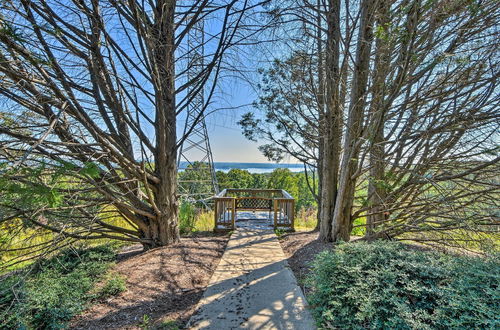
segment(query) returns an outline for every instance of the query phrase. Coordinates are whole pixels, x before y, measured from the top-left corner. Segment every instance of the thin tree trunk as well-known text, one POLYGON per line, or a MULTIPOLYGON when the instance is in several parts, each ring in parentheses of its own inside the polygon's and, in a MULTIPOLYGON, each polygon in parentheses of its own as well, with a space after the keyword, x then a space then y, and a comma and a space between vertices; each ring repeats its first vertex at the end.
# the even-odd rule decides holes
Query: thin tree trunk
POLYGON ((323 54, 321 24, 321 1, 317 0, 317 18, 316 22, 317 26, 317 34, 318 70, 318 90, 317 94, 318 102, 318 110, 319 116, 318 133, 319 137, 318 142, 318 158, 317 165, 318 179, 317 202, 318 209, 317 216, 317 221, 314 231, 320 230, 322 203, 322 189, 323 167, 324 139, 324 131, 325 121, 324 114, 325 114, 324 71, 325 66, 323 58, 323 54))
POLYGON ((355 173, 358 167, 358 162, 359 152, 361 145, 360 137, 364 112, 369 70, 370 55, 373 33, 374 10, 377 0, 366 0, 361 3, 361 12, 359 34, 357 45, 356 58, 351 90, 351 95, 345 143, 342 161, 340 171, 340 178, 338 191, 334 210, 331 239, 334 241, 340 240, 349 241, 352 228, 352 221, 351 217, 356 181, 355 173))

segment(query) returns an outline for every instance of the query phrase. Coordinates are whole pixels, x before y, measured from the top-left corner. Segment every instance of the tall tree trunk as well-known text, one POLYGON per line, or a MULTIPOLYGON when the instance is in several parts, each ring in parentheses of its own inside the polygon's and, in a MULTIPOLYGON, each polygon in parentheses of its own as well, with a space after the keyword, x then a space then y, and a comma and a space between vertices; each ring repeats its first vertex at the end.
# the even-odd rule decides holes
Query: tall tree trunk
POLYGON ((358 167, 358 160, 361 143, 360 139, 364 112, 369 70, 370 55, 373 33, 374 11, 377 0, 366 0, 361 3, 361 14, 355 64, 351 88, 351 95, 343 156, 340 171, 340 177, 332 224, 332 232, 331 239, 334 241, 340 240, 349 241, 352 228, 352 221, 351 217, 356 181, 356 171, 358 167))
POLYGON ((327 16, 327 23, 328 27, 327 38, 326 65, 326 109, 324 129, 323 133, 324 135, 323 158, 321 192, 321 211, 320 232, 319 239, 323 241, 330 241, 332 237, 331 233, 332 229, 332 225, 331 221, 333 214, 337 192, 340 151, 341 127, 341 106, 339 100, 339 87, 340 83, 339 74, 340 30, 340 1, 336 0, 330 0, 327 16))
POLYGON ((378 5, 376 17, 379 34, 376 39, 376 55, 374 68, 373 89, 373 95, 370 110, 371 121, 368 136, 370 143, 370 174, 368 190, 369 205, 370 207, 366 225, 366 238, 371 239, 374 234, 376 226, 385 220, 384 203, 386 196, 385 167, 384 129, 385 125, 385 115, 387 111, 387 107, 384 101, 385 89, 385 78, 389 72, 390 56, 389 34, 388 32, 390 20, 390 1, 385 0, 381 0, 378 5))
POLYGON ((318 118, 319 122, 318 127, 318 154, 317 167, 318 177, 317 204, 318 205, 317 220, 315 231, 320 229, 322 204, 322 189, 323 167, 324 140, 325 112, 325 95, 324 72, 325 66, 323 52, 323 45, 321 23, 322 12, 321 11, 321 0, 317 0, 317 18, 316 16, 317 34, 316 39, 317 43, 318 63, 317 67, 318 71, 318 90, 317 94, 318 104, 318 118))
POLYGON ((151 239, 151 247, 166 245, 179 240, 177 188, 176 147, 176 118, 174 81, 175 77, 174 63, 174 20, 175 0, 170 0, 157 1, 157 6, 154 11, 154 24, 152 28, 151 48, 153 52, 154 60, 153 64, 156 108, 155 124, 156 128, 155 172, 160 181, 156 186, 155 201, 157 209, 156 214, 156 221, 149 221, 149 231, 145 233, 147 239, 151 239))

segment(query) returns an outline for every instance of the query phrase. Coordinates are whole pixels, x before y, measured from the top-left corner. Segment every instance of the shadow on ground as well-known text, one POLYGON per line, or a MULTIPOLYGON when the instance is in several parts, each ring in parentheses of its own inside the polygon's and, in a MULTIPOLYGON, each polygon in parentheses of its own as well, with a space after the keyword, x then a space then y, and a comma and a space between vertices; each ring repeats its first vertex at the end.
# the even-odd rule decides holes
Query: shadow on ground
POLYGON ((180 242, 172 246, 142 252, 140 246, 128 247, 123 253, 119 255, 117 265, 112 269, 126 280, 127 290, 118 296, 98 303, 91 307, 82 315, 76 318, 71 324, 71 328, 78 329, 134 329, 173 320, 181 327, 189 320, 209 281, 211 275, 217 265, 227 243, 227 236, 214 236, 212 237, 196 237, 182 238, 180 242))
POLYGON ((288 267, 281 247, 272 229, 265 228, 258 222, 251 221, 245 225, 240 226, 233 234, 222 258, 200 303, 199 309, 189 322, 190 328, 211 330, 228 329, 296 329, 305 330, 314 329, 314 322, 307 309, 304 297, 297 283, 293 274, 288 267))
POLYGON ((321 252, 332 248, 334 243, 327 243, 317 240, 318 236, 318 231, 308 231, 306 232, 298 232, 285 235, 280 238, 280 243, 287 258, 287 262, 298 280, 305 294, 307 295, 307 289, 301 284, 311 269, 311 264, 314 260, 317 254, 321 252))

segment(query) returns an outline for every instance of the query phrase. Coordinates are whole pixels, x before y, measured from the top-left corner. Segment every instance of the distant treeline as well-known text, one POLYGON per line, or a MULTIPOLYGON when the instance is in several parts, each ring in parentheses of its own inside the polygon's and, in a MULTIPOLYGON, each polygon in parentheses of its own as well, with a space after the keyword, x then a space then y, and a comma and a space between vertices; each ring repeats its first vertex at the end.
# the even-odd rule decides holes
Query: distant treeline
MULTIPOLYGON (((217 170, 216 175, 218 186, 220 190, 231 188, 250 189, 283 189, 290 193, 296 200, 296 205, 297 209, 304 208, 317 207, 317 202, 313 192, 317 192, 317 178, 309 172, 307 176, 304 172, 293 172, 287 168, 277 168, 273 171, 269 173, 251 173, 247 170, 235 168, 226 172, 217 170)), ((198 193, 211 190, 211 186, 200 182, 209 180, 209 171, 204 169, 204 164, 197 162, 193 165, 198 169, 196 171, 188 170, 179 173, 179 177, 180 185, 186 184, 190 186, 190 191, 196 190, 198 193), (193 181, 200 181, 199 184, 194 184, 193 181)), ((188 169, 193 169, 193 166, 189 166, 188 169)))
MULTIPOLYGON (((214 162, 213 164, 216 171, 222 170, 223 171, 227 171, 233 169, 244 169, 249 170, 247 169, 269 170, 269 172, 274 169, 279 168, 283 168, 294 169, 299 171, 303 170, 303 164, 278 163, 258 163, 236 162, 214 162)), ((179 169, 182 170, 189 167, 189 163, 184 161, 179 163, 179 169)))
POLYGON ((221 171, 216 172, 218 183, 220 189, 233 188, 240 188, 245 189, 249 188, 260 189, 283 189, 290 193, 296 200, 296 207, 299 209, 305 207, 317 207, 316 199, 311 190, 316 191, 317 182, 316 178, 306 177, 304 172, 295 173, 286 168, 278 168, 270 173, 250 173, 249 171, 240 169, 232 169, 226 173, 221 171))

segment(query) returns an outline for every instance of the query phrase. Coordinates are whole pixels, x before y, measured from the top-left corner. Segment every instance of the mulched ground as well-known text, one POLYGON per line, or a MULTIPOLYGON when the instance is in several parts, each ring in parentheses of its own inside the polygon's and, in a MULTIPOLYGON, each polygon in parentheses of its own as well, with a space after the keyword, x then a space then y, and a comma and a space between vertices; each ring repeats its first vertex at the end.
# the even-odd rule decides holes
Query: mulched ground
POLYGON ((333 243, 325 243, 317 240, 319 232, 315 231, 309 231, 307 232, 297 232, 283 235, 279 240, 286 256, 288 262, 305 294, 307 294, 307 288, 302 284, 303 280, 310 270, 310 265, 317 254, 325 250, 333 248, 333 243))
POLYGON ((118 257, 117 265, 112 269, 126 278, 127 290, 119 295, 94 305, 72 322, 71 328, 78 329, 138 329, 146 327, 153 327, 167 321, 172 321, 181 328, 185 325, 191 316, 206 287, 213 272, 218 264, 228 240, 228 236, 196 237, 182 238, 179 243, 168 247, 142 252, 141 246, 129 246, 118 257))

